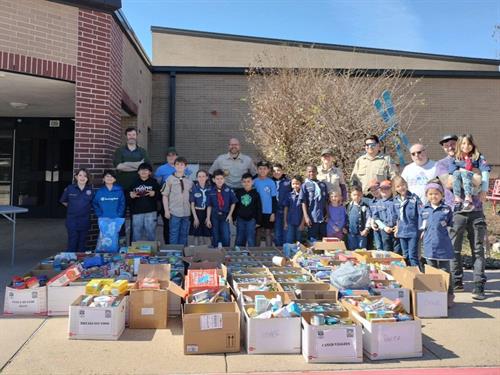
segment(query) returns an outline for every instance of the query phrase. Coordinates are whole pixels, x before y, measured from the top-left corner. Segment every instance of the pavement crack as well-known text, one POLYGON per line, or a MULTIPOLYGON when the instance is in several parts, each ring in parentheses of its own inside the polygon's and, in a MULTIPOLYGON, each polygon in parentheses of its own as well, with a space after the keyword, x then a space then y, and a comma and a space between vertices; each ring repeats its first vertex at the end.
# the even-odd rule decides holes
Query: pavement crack
POLYGON ((6 362, 0 369, 0 373, 2 373, 5 368, 10 364, 17 355, 27 344, 36 334, 46 323, 48 319, 49 318, 45 318, 37 328, 26 340, 15 352, 6 362))

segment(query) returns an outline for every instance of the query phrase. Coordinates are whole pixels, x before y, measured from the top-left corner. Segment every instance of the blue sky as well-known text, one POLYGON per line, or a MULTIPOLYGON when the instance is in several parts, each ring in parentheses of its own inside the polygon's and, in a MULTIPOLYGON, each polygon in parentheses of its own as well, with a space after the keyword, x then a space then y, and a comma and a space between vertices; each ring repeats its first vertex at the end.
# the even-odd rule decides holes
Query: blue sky
POLYGON ((151 58, 151 26, 158 26, 263 37, 410 51, 460 56, 500 59, 500 31, 493 37, 495 25, 500 25, 500 0, 357 0, 351 1, 301 0, 256 0, 252 1, 232 0, 122 0, 123 11, 146 51, 151 58))

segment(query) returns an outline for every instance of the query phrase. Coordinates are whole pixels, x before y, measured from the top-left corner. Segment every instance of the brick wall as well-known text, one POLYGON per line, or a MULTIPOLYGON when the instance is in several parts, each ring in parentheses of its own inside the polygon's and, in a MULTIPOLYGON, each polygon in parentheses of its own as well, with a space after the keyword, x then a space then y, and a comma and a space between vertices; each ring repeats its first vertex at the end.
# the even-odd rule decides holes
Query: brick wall
POLYGON ((148 149, 149 155, 153 163, 157 165, 161 164, 165 162, 165 152, 168 146, 169 128, 168 117, 169 119, 169 100, 170 96, 169 89, 169 74, 153 74, 152 81, 152 89, 153 93, 152 102, 152 109, 151 128, 149 134, 149 145, 148 149))
MULTIPOLYGON (((239 75, 217 75, 177 74, 176 109, 176 144, 180 153, 187 157, 190 162, 211 163, 218 154, 225 152, 228 138, 235 136, 240 138, 243 152, 257 158, 256 150, 245 142, 245 127, 248 112, 247 103, 240 99, 246 96, 247 84, 245 76, 239 75)), ((500 149, 498 145, 498 120, 500 116, 500 81, 493 79, 473 79, 427 78, 421 80, 415 89, 422 94, 423 104, 415 120, 415 125, 408 133, 411 142, 421 141, 427 145, 431 158, 438 159, 443 157, 438 141, 443 134, 471 132, 490 163, 496 166, 493 176, 497 176, 500 163, 500 149)), ((151 153, 155 162, 159 162, 161 149, 166 145, 165 140, 168 135, 168 96, 165 91, 167 75, 155 74, 153 78, 153 113, 152 132, 159 137, 151 142, 151 153)))
POLYGON ((53 61, 76 66, 77 52, 78 8, 41 0, 0 0, 0 50, 9 53, 18 54, 40 59, 53 61))
MULTIPOLYGON (((121 139, 121 103, 122 91, 121 87, 122 41, 121 31, 110 14, 80 9, 78 25, 78 59, 76 81, 75 143, 74 158, 74 169, 83 167, 88 169, 96 181, 100 181, 103 170, 112 166, 113 151, 119 146, 121 139)), ((97 232, 95 226, 91 232, 91 241, 95 240, 97 232)))

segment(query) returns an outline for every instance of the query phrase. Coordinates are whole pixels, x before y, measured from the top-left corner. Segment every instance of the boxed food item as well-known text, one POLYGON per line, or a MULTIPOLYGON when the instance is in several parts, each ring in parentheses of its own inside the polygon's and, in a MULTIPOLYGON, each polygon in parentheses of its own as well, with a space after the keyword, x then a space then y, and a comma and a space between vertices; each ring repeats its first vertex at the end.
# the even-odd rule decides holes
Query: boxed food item
POLYGON ((153 255, 157 253, 159 248, 159 242, 157 241, 135 241, 137 242, 132 242, 130 247, 128 249, 128 253, 135 254, 142 254, 153 255))
POLYGON ((12 283, 7 286, 5 290, 4 305, 4 314, 9 315, 47 315, 47 295, 46 278, 29 275, 25 277, 13 277, 12 283))
POLYGON ((228 302, 224 303, 185 304, 183 311, 183 337, 184 355, 217 353, 240 352, 240 311, 236 302, 228 302))
POLYGON ((402 286, 411 290, 412 298, 412 311, 414 315, 423 318, 435 318, 448 316, 447 294, 449 283, 449 274, 439 269, 426 265, 424 274, 416 267, 408 267, 404 268, 398 267, 392 267, 391 270, 392 275, 402 286))
POLYGON ((399 299, 404 307, 405 311, 411 312, 410 291, 411 290, 407 288, 403 288, 401 284, 395 281, 385 280, 380 280, 376 281, 371 281, 371 290, 375 295, 379 295, 393 301, 399 299))
POLYGON ((80 264, 76 264, 71 266, 52 278, 47 282, 47 286, 67 286, 71 282, 75 281, 81 277, 82 273, 82 268, 80 264))
POLYGON ((82 295, 75 300, 69 307, 69 339, 76 339, 103 340, 118 340, 125 328, 126 306, 126 296, 104 296, 82 295))
POLYGON ((349 313, 346 310, 333 313, 324 313, 302 312, 302 352, 304 359, 308 363, 362 362, 363 358, 362 335, 362 328, 360 324, 349 317, 349 313))

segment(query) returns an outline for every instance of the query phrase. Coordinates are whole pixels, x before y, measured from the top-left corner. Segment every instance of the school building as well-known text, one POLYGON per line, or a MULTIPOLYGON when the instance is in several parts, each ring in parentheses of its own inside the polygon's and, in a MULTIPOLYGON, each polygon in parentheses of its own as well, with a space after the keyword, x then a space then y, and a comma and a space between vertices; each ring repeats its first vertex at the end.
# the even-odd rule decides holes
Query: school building
POLYGON ((499 130, 500 108, 500 60, 469 58, 242 36, 156 27, 152 27, 153 57, 149 59, 122 13, 120 0, 1 0, 0 5, 0 204, 12 204, 29 208, 29 217, 60 217, 65 213, 58 201, 63 189, 71 180, 73 169, 86 166, 96 176, 111 165, 113 152, 123 141, 123 129, 135 125, 139 130, 139 144, 147 149, 155 165, 163 163, 166 148, 172 145, 192 163, 209 165, 217 155, 226 151, 227 140, 231 137, 241 138, 243 152, 256 157, 256 150, 245 141, 248 111, 248 82, 244 70, 257 62, 265 67, 351 68, 377 70, 396 68, 411 72, 421 79, 418 87, 427 106, 417 114, 418 131, 409 134, 411 142, 420 140, 427 144, 431 158, 442 158, 442 153, 437 142, 442 134, 472 132, 497 173, 500 166, 499 130))

